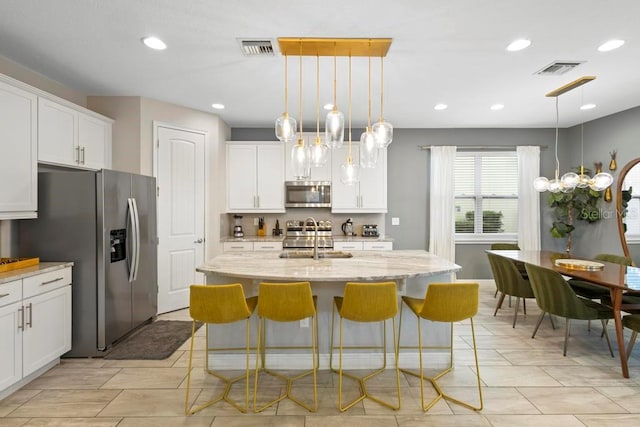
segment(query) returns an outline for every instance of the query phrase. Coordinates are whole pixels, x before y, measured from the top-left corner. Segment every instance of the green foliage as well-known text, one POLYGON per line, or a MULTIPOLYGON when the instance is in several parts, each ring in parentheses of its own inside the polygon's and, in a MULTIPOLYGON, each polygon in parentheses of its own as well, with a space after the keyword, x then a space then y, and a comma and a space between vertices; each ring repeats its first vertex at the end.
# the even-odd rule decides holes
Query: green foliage
POLYGON ((599 207, 599 202, 602 198, 603 192, 594 190, 588 188, 576 188, 572 193, 549 193, 548 198, 549 206, 553 208, 555 219, 550 230, 552 236, 556 238, 563 238, 569 236, 576 229, 572 222, 575 219, 589 223, 595 223, 601 219, 601 213, 599 207))
MULTIPOLYGON (((622 210, 620 214, 623 219, 625 218, 628 210, 628 204, 629 202, 632 198, 632 187, 631 187, 627 190, 622 190, 621 193, 621 204, 622 210)), ((623 220, 623 227, 625 234, 627 230, 627 225, 623 220)))
MULTIPOLYGON (((502 227, 503 223, 502 221, 503 213, 499 211, 483 211, 483 233, 498 233, 503 231, 502 227)), ((455 221, 455 233, 474 233, 474 221, 475 211, 467 211, 465 214, 465 221, 455 221)))

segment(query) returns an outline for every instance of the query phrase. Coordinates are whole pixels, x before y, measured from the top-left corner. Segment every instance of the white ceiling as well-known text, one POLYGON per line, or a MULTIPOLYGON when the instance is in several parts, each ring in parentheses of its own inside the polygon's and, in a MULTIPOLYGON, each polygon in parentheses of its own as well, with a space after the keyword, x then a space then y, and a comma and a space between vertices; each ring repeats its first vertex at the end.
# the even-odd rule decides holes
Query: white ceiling
MULTIPOLYGON (((270 127, 283 110, 284 61, 277 51, 273 57, 246 57, 241 53, 238 38, 271 39, 277 47, 277 37, 389 37, 394 39, 385 62, 385 118, 397 128, 498 127, 553 127, 555 123, 554 99, 543 96, 548 92, 583 75, 596 75, 598 79, 559 98, 561 127, 566 127, 640 105, 640 0, 454 0, 384 0, 142 0, 1 0, 0 5, 0 54, 63 84, 90 95, 139 95, 210 112, 213 101, 225 104, 227 109, 217 113, 232 127, 270 127), (555 60, 578 60, 586 62, 563 76, 539 76, 534 73, 555 60), (146 35, 157 35, 168 44, 166 51, 150 51, 139 40, 146 35), (504 50, 511 41, 522 37, 532 39, 532 45, 521 53, 504 50), (614 38, 627 40, 622 48, 605 53, 595 50, 602 42, 614 38), (583 101, 598 104, 593 111, 578 110, 583 101), (435 111, 432 106, 440 102, 450 105, 446 111, 435 111), (488 109, 494 102, 506 105, 500 112, 488 109)), ((367 59, 353 58, 353 127, 366 125, 367 109, 367 59)), ((303 116, 306 128, 315 126, 315 58, 304 58, 303 116)), ((298 58, 289 58, 289 112, 298 118, 298 58)), ((331 102, 332 58, 321 58, 321 103, 331 102)), ((347 60, 338 58, 338 106, 347 113, 347 60)), ((379 115, 379 60, 372 59, 372 121, 379 115)))

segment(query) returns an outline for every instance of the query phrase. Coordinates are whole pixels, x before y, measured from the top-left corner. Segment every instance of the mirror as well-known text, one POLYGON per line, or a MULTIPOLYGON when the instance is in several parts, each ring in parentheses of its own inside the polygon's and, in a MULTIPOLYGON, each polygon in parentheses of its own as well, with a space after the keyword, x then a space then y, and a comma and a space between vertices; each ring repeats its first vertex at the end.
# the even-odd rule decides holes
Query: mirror
POLYGON ((634 176, 640 173, 640 158, 636 158, 625 165, 619 174, 616 191, 616 200, 617 220, 620 239, 623 251, 625 256, 630 256, 630 252, 626 241, 624 219, 622 215, 623 209, 622 203, 623 201, 623 190, 627 189, 631 186, 629 182, 625 183, 625 179, 631 172, 634 176))

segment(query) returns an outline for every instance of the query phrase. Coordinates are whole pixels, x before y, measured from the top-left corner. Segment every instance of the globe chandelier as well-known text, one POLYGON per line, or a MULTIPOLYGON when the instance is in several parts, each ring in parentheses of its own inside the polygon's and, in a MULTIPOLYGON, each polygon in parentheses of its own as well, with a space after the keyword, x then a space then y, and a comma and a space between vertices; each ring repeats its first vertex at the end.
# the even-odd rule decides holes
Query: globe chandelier
POLYGON ((533 183, 534 188, 539 192, 543 192, 548 191, 554 193, 571 193, 577 188, 589 188, 596 191, 603 191, 613 183, 613 178, 610 174, 603 172, 597 173, 592 179, 584 173, 583 158, 583 131, 581 138, 581 159, 580 174, 573 172, 568 172, 564 174, 559 178, 559 173, 560 167, 558 157, 559 114, 558 100, 559 96, 569 91, 585 84, 595 79, 595 76, 583 76, 545 95, 548 97, 555 97, 556 124, 555 129, 555 161, 556 165, 555 169, 554 178, 551 179, 541 176, 535 179, 533 183))

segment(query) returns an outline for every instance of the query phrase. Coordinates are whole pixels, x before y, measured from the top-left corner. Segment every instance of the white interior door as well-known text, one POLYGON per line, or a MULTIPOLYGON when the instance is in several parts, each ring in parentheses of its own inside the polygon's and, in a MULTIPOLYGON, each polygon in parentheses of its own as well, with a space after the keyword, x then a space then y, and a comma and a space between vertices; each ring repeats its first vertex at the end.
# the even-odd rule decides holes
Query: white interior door
POLYGON ((157 125, 157 146, 158 226, 159 243, 158 248, 158 314, 189 307, 189 285, 196 283, 204 283, 204 276, 194 270, 204 262, 205 184, 205 133, 157 125))

